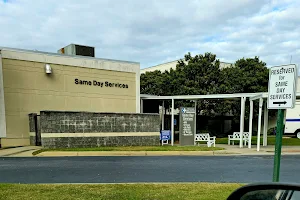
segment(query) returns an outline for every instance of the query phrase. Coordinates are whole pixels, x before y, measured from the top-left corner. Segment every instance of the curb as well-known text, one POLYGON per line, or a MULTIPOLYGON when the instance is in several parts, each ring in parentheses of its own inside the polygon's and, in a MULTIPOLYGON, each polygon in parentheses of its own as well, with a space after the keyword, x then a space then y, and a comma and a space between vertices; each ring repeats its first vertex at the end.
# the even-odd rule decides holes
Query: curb
POLYGON ((76 151, 72 152, 62 151, 49 152, 45 151, 47 152, 42 152, 34 156, 38 157, 42 157, 71 156, 190 156, 197 156, 195 155, 204 156, 213 156, 215 152, 211 151, 182 151, 76 151))
MULTIPOLYGON (((250 153, 242 153, 225 151, 221 152, 215 151, 76 151, 72 152, 64 151, 45 151, 47 152, 42 152, 34 156, 35 157, 66 157, 87 156, 274 156, 274 152, 270 153, 266 152, 254 153, 256 152, 250 153)), ((299 153, 293 153, 283 152, 282 155, 300 155, 299 153)))

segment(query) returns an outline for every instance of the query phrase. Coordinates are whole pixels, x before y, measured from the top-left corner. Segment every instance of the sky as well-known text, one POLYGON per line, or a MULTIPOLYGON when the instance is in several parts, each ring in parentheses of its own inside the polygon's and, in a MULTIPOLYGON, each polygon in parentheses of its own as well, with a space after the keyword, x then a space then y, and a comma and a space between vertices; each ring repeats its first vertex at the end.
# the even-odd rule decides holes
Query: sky
POLYGON ((97 49, 95 57, 140 62, 141 68, 148 67, 182 58, 188 51, 194 55, 209 52, 216 54, 219 60, 225 62, 234 62, 243 57, 247 58, 257 56, 269 66, 274 66, 291 63, 300 64, 300 0, 294 0, 169 0, 66 0, 0 0, 0 46, 52 52, 57 52, 57 50, 71 43, 93 46, 97 49))

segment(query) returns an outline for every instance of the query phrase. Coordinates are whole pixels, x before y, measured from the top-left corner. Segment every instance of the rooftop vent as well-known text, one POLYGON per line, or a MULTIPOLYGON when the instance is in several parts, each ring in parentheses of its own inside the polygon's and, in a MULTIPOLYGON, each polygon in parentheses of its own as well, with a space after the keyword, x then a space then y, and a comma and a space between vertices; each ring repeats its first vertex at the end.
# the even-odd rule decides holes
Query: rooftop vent
POLYGON ((79 55, 84 56, 95 57, 95 49, 94 47, 79 45, 75 44, 71 44, 58 50, 57 53, 61 54, 70 55, 79 55))

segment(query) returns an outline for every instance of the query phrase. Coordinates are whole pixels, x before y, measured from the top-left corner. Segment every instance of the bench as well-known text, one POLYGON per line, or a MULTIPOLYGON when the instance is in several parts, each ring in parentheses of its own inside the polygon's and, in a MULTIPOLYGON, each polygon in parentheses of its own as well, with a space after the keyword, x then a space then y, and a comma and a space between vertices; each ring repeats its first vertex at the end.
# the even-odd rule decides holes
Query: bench
POLYGON ((197 142, 199 146, 199 143, 203 141, 206 142, 207 142, 207 146, 210 147, 213 145, 215 148, 215 142, 216 138, 215 136, 211 137, 210 137, 209 133, 202 133, 198 134, 195 134, 195 145, 197 142))
MULTIPOLYGON (((233 135, 228 135, 228 145, 230 145, 231 140, 233 145, 234 145, 234 141, 240 141, 240 132, 234 132, 233 135)), ((243 132, 243 140, 245 145, 247 145, 249 138, 249 132, 243 132)))

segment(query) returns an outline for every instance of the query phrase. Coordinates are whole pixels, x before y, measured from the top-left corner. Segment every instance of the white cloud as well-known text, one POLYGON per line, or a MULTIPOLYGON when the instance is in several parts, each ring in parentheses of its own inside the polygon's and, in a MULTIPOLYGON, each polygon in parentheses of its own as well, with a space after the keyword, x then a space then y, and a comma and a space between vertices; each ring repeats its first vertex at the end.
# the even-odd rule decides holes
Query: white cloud
POLYGON ((186 1, 176 0, 149 0, 145 1, 137 0, 117 0, 113 1, 107 0, 91 0, 87 1, 73 0, 58 1, 52 0, 5 0, 0 0, 0 46, 31 49, 54 52, 58 49, 70 43, 77 43, 96 47, 96 57, 128 60, 141 62, 141 66, 145 67, 180 58, 187 52, 198 53, 213 52, 224 61, 231 62, 243 57, 251 57, 258 56, 270 66, 289 63, 291 54, 294 62, 300 65, 300 17, 298 13, 300 5, 296 0, 275 1, 267 0, 236 0, 228 1, 220 0, 210 1, 190 0, 186 1))

